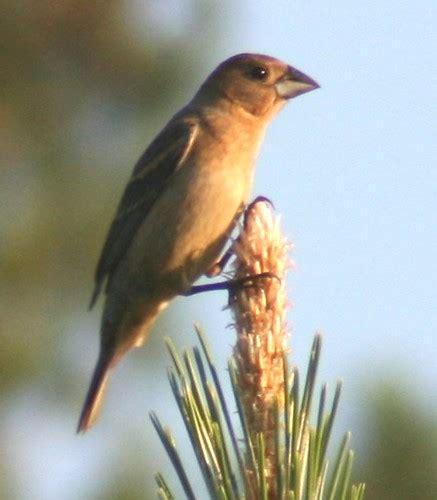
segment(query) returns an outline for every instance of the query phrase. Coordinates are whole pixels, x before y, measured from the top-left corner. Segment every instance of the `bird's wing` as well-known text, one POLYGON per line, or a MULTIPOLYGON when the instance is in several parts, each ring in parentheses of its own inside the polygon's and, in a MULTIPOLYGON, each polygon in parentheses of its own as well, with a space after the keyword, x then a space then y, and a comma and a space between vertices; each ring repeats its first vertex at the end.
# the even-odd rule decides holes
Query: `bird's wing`
POLYGON ((136 232, 159 196, 168 184, 174 173, 184 162, 192 146, 197 128, 195 123, 186 121, 175 121, 169 123, 150 145, 139 159, 124 192, 114 219, 111 225, 96 269, 95 278, 95 287, 90 304, 91 310, 99 294, 106 277, 110 278, 115 269, 129 247, 136 232))

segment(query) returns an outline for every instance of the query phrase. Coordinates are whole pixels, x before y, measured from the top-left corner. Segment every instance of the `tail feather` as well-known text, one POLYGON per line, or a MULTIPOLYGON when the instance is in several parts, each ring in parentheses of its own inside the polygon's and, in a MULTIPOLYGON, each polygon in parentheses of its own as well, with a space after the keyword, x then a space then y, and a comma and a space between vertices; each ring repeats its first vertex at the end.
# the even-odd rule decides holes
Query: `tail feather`
POLYGON ((94 288, 92 296, 89 303, 88 310, 91 310, 94 306, 100 294, 101 288, 101 282, 96 282, 95 288, 94 288))
POLYGON ((93 426, 100 412, 101 403, 108 380, 112 363, 111 357, 101 355, 98 360, 88 391, 80 417, 77 429, 77 433, 83 433, 93 426))
MULTIPOLYGON (((116 302, 113 296, 113 302, 105 305, 105 310, 103 318, 101 336, 105 340, 101 346, 101 350, 88 391, 80 417, 76 433, 83 433, 93 426, 98 416, 110 372, 124 355, 132 348, 142 345, 149 332, 152 325, 160 311, 167 305, 168 301, 157 301, 144 304, 144 300, 129 304, 125 302, 116 302), (120 310, 115 308, 123 306, 120 310)), ((99 291, 98 285, 92 299, 92 304, 99 291)))

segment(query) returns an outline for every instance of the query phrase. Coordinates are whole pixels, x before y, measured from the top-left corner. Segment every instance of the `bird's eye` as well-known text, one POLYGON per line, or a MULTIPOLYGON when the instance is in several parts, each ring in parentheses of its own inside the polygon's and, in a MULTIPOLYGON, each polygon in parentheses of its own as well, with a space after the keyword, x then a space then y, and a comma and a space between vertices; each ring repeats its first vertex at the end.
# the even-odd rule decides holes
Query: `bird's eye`
POLYGON ((248 73, 248 74, 251 79, 260 80, 262 81, 267 79, 268 75, 268 71, 265 67, 261 66, 255 66, 251 68, 250 69, 248 73))

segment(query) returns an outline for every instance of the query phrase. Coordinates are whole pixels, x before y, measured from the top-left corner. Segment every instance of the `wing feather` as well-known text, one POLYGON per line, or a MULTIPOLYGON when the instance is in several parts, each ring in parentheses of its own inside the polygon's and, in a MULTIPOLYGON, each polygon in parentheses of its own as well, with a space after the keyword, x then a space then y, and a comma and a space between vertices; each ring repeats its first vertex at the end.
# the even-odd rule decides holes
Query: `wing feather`
POLYGON ((95 287, 90 304, 90 310, 95 303, 105 280, 110 280, 112 274, 129 247, 136 232, 159 196, 169 183, 174 173, 181 167, 192 146, 196 132, 196 123, 187 121, 176 121, 170 123, 154 140, 139 159, 123 194, 114 219, 110 227, 95 273, 95 287))

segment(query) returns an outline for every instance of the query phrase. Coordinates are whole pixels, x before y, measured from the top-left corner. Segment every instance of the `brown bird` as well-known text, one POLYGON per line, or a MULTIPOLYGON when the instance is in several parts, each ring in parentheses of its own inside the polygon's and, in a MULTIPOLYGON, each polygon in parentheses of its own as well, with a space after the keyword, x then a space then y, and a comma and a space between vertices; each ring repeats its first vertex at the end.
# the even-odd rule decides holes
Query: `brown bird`
POLYGON ((95 421, 110 371, 127 351, 143 344, 157 316, 175 296, 186 293, 195 281, 215 264, 250 194, 255 162, 268 123, 289 99, 318 88, 318 84, 303 73, 274 58, 256 54, 239 54, 220 64, 206 80, 190 102, 172 118, 141 156, 124 191, 101 254, 95 274, 95 287, 90 307, 94 304, 104 284, 106 299, 102 318, 100 353, 78 425, 78 432, 86 431, 95 421))

